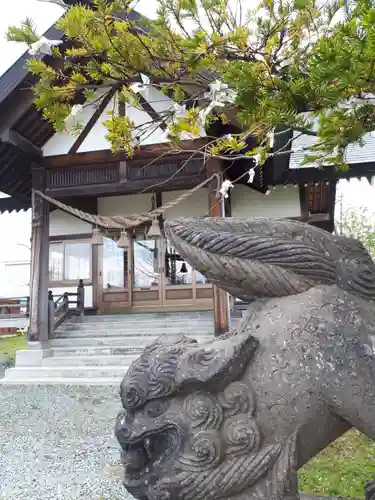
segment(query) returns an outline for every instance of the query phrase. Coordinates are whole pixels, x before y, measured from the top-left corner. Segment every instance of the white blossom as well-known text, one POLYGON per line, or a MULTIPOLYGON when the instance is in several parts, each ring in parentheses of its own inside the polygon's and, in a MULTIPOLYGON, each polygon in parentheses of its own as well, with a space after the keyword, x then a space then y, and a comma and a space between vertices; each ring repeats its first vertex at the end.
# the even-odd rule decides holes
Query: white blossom
POLYGON ((169 142, 170 140, 170 132, 168 126, 162 133, 160 137, 162 143, 163 142, 169 142))
POLYGON ((61 44, 63 42, 59 40, 50 40, 42 36, 40 39, 35 42, 31 44, 31 45, 28 51, 30 55, 34 56, 39 54, 44 55, 51 55, 52 53, 51 47, 57 46, 61 44))
POLYGON ((229 197, 228 193, 230 189, 234 187, 234 186, 231 181, 227 180, 224 180, 221 187, 219 191, 220 193, 224 198, 228 198, 229 197))
POLYGON ((350 110, 354 110, 357 106, 361 106, 369 104, 371 105, 375 105, 375 95, 372 93, 363 93, 363 92, 358 96, 352 97, 347 101, 339 105, 340 108, 346 108, 350 110))
POLYGON ((186 117, 187 113, 186 105, 181 105, 177 103, 174 103, 173 106, 172 110, 173 112, 173 119, 182 119, 186 117))
POLYGON ((252 156, 253 159, 255 163, 255 167, 258 166, 261 160, 261 156, 258 152, 256 155, 252 156))
POLYGON ((149 85, 150 83, 150 79, 147 75, 141 74, 141 79, 144 85, 149 85))
POLYGON ((248 172, 249 177, 247 183, 253 183, 255 176, 255 170, 254 168, 250 168, 248 172))
POLYGON ((136 93, 141 93, 147 90, 147 88, 145 84, 138 82, 136 82, 132 84, 128 87, 132 90, 133 93, 138 94, 136 93))
POLYGON ((219 81, 220 80, 217 80, 209 84, 210 89, 210 93, 211 91, 214 95, 217 92, 228 89, 228 85, 219 81))
POLYGON ((83 109, 83 105, 77 104, 72 106, 70 114, 66 117, 64 121, 65 123, 65 130, 69 133, 73 132, 74 128, 74 126, 78 124, 77 115, 79 115, 83 109))
POLYGON ((214 109, 218 107, 225 107, 226 104, 232 104, 236 101, 237 94, 234 90, 230 89, 227 84, 223 83, 218 80, 209 84, 210 91, 204 94, 204 97, 210 101, 207 107, 200 111, 199 116, 203 125, 205 123, 207 116, 211 114, 214 109))
POLYGON ((77 104, 75 105, 73 105, 70 114, 70 116, 74 116, 74 117, 78 115, 83 109, 83 105, 77 104))
POLYGON ((224 83, 217 80, 209 84, 210 92, 205 93, 205 97, 213 101, 224 103, 229 103, 233 104, 236 100, 237 94, 234 90, 230 89, 227 84, 224 83))

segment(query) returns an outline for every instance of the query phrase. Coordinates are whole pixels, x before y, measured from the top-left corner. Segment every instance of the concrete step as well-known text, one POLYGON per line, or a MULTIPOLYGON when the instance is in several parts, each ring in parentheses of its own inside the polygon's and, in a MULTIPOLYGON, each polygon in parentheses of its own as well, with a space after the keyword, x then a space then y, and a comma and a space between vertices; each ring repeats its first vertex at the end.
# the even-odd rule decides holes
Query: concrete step
POLYGON ((78 378, 95 379, 117 379, 121 380, 125 375, 129 366, 65 366, 47 366, 37 367, 16 367, 5 370, 5 378, 16 380, 20 379, 24 380, 29 378, 32 379, 50 379, 52 383, 55 378, 80 379, 78 378))
MULTIPOLYGON (((131 338, 128 336, 121 337, 117 336, 106 336, 94 337, 96 336, 88 337, 71 337, 67 336, 66 338, 56 338, 50 341, 50 348, 61 347, 68 347, 72 348, 81 347, 118 347, 127 348, 140 347, 141 349, 153 343, 158 337, 150 337, 142 339, 136 336, 131 338)), ((204 337, 202 336, 197 339, 200 344, 212 340, 212 337, 204 337)), ((174 342, 172 338, 170 342, 174 342)))
MULTIPOLYGON (((120 347, 124 348, 135 347, 140 346, 139 339, 137 343, 129 344, 126 338, 119 337, 95 337, 89 338, 85 337, 79 338, 57 338, 50 341, 50 348, 61 347, 67 347, 71 348, 84 347, 105 347, 109 348, 114 347, 120 347)), ((145 343, 140 345, 144 347, 145 343)), ((151 339, 150 343, 153 341, 151 339)))
POLYGON ((106 379, 100 378, 66 378, 68 377, 61 378, 55 377, 52 379, 49 377, 29 377, 27 378, 6 378, 0 379, 0 385, 20 386, 49 385, 58 385, 81 386, 104 386, 119 387, 122 380, 122 378, 115 377, 106 379))
POLYGON ((92 315, 84 317, 84 322, 94 322, 98 321, 111 322, 117 322, 119 321, 132 323, 139 321, 160 321, 165 322, 183 320, 183 321, 190 320, 204 320, 213 321, 213 312, 182 312, 180 313, 133 313, 125 314, 103 315, 92 315))
POLYGON ((104 337, 111 336, 109 337, 117 336, 122 337, 135 336, 143 338, 144 337, 161 337, 165 335, 184 335, 200 337, 214 336, 213 332, 203 329, 177 328, 170 329, 160 328, 150 328, 142 330, 134 328, 95 328, 91 329, 87 328, 83 329, 59 330, 55 333, 56 338, 69 337, 104 337))
POLYGON ((213 332, 213 322, 182 322, 177 321, 173 323, 165 324, 154 322, 145 323, 145 322, 132 323, 116 322, 101 322, 99 321, 94 323, 63 323, 58 329, 58 331, 74 331, 78 330, 83 331, 93 331, 98 329, 127 331, 131 330, 144 331, 148 332, 155 329, 161 332, 166 331, 183 330, 192 331, 196 330, 213 332))
POLYGON ((134 354, 132 355, 127 355, 123 356, 119 355, 97 356, 92 355, 84 356, 54 356, 43 359, 42 366, 60 367, 64 367, 68 366, 73 367, 82 367, 95 366, 100 367, 104 366, 108 367, 113 366, 123 366, 128 367, 134 360, 138 358, 139 354, 134 354))
POLYGON ((137 357, 141 354, 143 349, 140 347, 132 347, 134 348, 118 346, 103 347, 99 346, 95 347, 87 346, 79 346, 73 347, 55 347, 51 349, 51 355, 58 357, 67 357, 71 356, 76 357, 83 356, 87 357, 88 356, 133 356, 137 357))

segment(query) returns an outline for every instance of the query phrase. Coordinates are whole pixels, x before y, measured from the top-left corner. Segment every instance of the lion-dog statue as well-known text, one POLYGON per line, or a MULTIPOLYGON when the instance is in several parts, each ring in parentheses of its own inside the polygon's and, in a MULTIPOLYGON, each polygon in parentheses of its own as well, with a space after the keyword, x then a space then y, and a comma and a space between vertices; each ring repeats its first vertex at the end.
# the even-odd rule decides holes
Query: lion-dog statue
MULTIPOLYGON (((178 340, 164 336, 148 347, 129 369, 121 385, 121 397, 124 410, 117 418, 115 432, 121 447, 126 489, 138 500, 298 500, 297 470, 352 426, 375 440, 375 265, 364 247, 354 239, 336 236, 304 223, 284 219, 180 218, 165 221, 165 234, 183 258, 215 284, 233 295, 251 303, 239 327, 203 345, 182 335, 178 340)), ((374 483, 369 482, 365 487, 366 500, 375 500, 374 483)))

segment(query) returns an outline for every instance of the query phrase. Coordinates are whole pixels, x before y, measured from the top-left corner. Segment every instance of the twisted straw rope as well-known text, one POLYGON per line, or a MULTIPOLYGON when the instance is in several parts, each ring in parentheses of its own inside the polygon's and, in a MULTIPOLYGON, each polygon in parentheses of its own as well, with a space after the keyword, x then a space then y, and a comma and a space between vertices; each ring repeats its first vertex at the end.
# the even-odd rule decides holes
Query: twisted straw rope
POLYGON ((62 210, 69 213, 74 216, 88 222, 106 229, 123 229, 135 227, 145 222, 150 221, 164 213, 168 210, 172 208, 210 182, 215 178, 219 178, 218 174, 215 173, 198 185, 185 192, 175 199, 147 213, 136 214, 132 214, 126 217, 121 215, 113 216, 107 216, 95 215, 72 207, 43 193, 38 190, 33 190, 33 196, 38 195, 62 210))

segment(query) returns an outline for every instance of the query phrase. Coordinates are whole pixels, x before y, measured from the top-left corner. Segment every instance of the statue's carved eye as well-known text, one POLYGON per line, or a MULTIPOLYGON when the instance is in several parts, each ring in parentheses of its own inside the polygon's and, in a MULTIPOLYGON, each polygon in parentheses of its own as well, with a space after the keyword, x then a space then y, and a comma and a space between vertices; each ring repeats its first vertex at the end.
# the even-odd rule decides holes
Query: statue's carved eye
POLYGON ((148 403, 145 408, 145 411, 149 417, 154 418, 156 418, 162 415, 167 410, 169 405, 168 401, 164 400, 156 400, 148 403))

